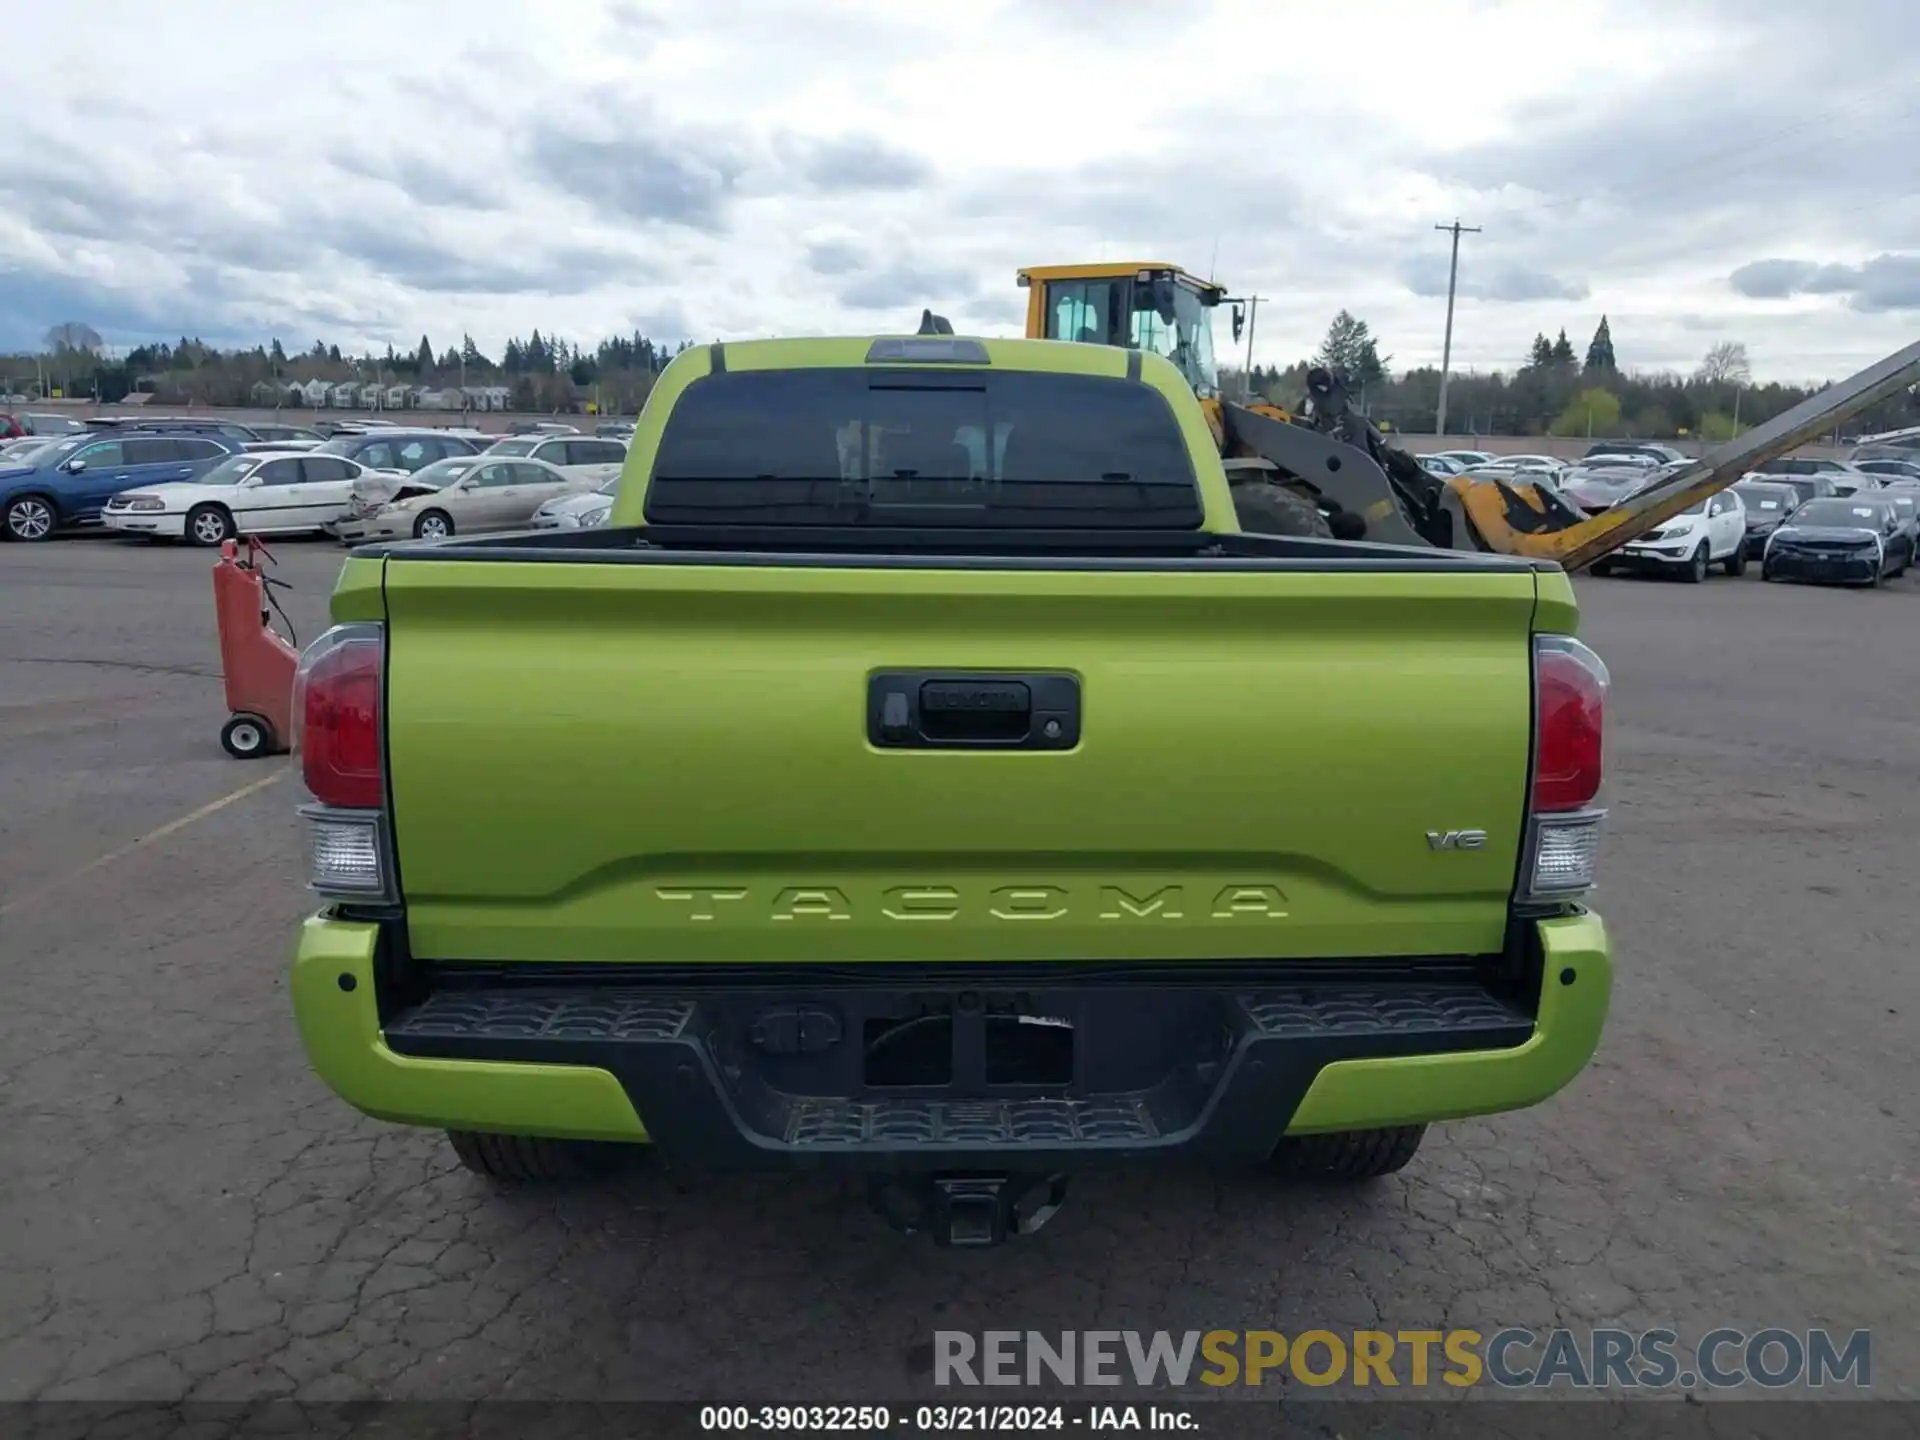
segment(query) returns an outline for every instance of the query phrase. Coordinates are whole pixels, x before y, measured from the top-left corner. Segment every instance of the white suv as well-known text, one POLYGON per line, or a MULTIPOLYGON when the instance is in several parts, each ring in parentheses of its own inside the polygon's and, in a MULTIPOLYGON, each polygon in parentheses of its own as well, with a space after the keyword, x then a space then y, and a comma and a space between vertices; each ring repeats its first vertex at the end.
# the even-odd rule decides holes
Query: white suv
POLYGON ((1595 562, 1591 570, 1597 575, 1604 575, 1614 568, 1674 572, 1693 584, 1705 580, 1712 564, 1720 564, 1731 577, 1744 573, 1746 556, 1746 512, 1740 497, 1730 490, 1698 502, 1608 558, 1595 562))

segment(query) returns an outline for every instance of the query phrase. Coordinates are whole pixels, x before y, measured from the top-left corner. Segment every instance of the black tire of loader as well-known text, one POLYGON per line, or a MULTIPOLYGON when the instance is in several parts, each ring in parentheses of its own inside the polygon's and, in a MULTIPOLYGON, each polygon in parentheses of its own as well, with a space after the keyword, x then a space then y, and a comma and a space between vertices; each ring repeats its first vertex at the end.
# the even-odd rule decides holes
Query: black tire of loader
POLYGON ((1333 533, 1329 523, 1313 503, 1295 491, 1266 481, 1249 481, 1232 485, 1232 494, 1240 525, 1249 533, 1302 537, 1332 538, 1333 533))

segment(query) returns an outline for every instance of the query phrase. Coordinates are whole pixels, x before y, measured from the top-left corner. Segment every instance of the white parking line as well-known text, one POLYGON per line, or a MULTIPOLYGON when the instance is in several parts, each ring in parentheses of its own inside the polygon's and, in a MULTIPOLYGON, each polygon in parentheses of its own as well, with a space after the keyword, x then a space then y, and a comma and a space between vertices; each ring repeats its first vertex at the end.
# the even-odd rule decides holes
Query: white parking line
POLYGON ((277 782, 288 772, 286 766, 152 830, 123 846, 99 856, 74 870, 0 903, 0 914, 5 914, 131 854, 187 827, 277 782))

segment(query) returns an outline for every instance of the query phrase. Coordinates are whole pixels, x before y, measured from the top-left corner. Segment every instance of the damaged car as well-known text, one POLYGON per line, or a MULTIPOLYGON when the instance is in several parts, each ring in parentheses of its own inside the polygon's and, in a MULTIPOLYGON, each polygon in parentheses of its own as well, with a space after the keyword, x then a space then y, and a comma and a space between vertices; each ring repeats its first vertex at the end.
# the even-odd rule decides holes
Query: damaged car
POLYGON ((491 452, 482 455, 454 457, 434 463, 410 475, 370 475, 357 482, 346 516, 328 531, 347 544, 396 539, 441 539, 457 534, 486 533, 528 528, 536 511, 550 500, 591 490, 592 479, 528 457, 502 458, 491 452))

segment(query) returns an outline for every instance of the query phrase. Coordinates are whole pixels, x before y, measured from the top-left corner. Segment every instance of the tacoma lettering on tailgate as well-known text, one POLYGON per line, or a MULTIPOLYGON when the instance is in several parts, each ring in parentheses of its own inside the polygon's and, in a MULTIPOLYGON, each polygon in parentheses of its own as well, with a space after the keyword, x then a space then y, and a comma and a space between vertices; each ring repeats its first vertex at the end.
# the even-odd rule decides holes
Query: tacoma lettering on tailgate
POLYGON ((1070 886, 1040 880, 1002 885, 921 883, 897 885, 860 896, 834 885, 660 885, 652 891, 670 915, 692 922, 767 920, 773 922, 880 920, 914 923, 953 921, 990 921, 1021 924, 1066 919, 1148 923, 1202 918, 1214 921, 1274 920, 1287 918, 1289 904, 1280 886, 1262 881, 1205 886, 1191 898, 1186 883, 1140 884, 1081 883, 1070 886))

